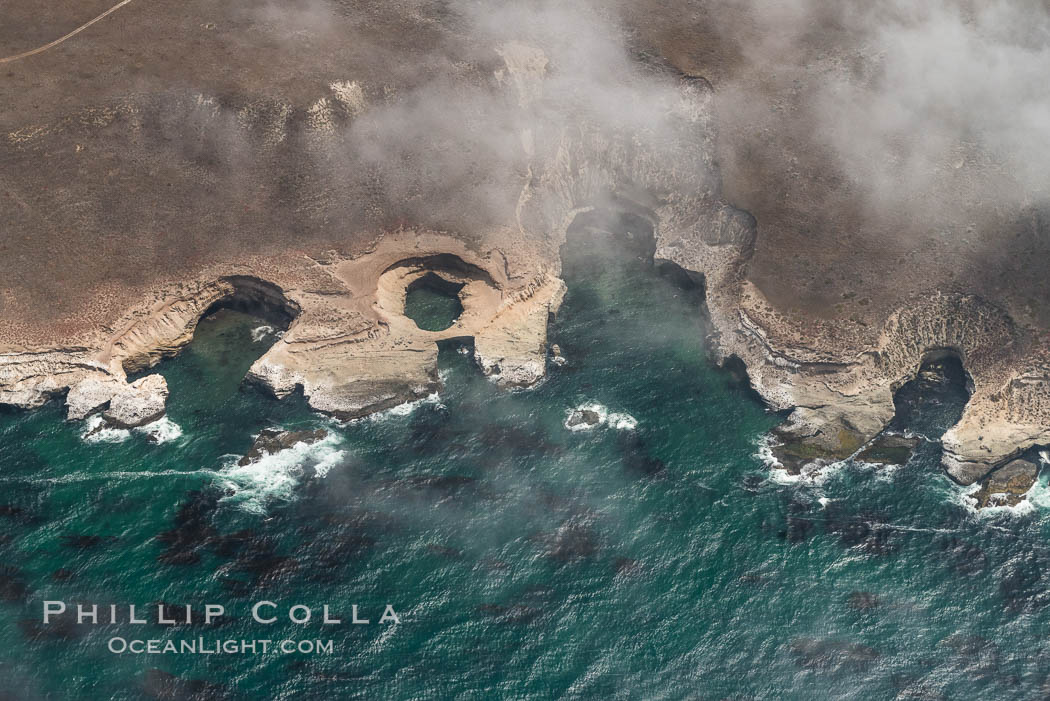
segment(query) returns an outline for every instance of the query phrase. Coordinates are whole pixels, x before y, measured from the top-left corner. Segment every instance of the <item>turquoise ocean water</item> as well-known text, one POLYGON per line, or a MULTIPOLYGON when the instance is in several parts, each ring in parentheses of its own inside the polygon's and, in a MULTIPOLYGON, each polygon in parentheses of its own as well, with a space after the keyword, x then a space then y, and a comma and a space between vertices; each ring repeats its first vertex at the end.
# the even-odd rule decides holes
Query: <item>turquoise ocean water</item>
MULTIPOLYGON (((926 443, 908 465, 894 469, 846 463, 803 483, 776 478, 760 458, 763 437, 777 422, 738 380, 707 362, 700 296, 635 256, 612 254, 565 268, 570 290, 550 334, 568 360, 532 391, 501 392, 479 374, 466 347, 451 343, 441 349, 442 392, 429 400, 345 425, 311 413, 299 397, 276 402, 239 381, 274 337, 259 320, 229 310, 203 321, 191 347, 158 367, 171 387, 168 420, 148 431, 89 433, 92 424, 65 423, 61 406, 0 415, 0 695, 18 699, 275 698, 336 699, 742 699, 1043 698, 1050 694, 1050 499, 1025 511, 973 512, 938 467, 938 446, 926 443), (70 616, 42 625, 43 600, 92 603, 129 605, 222 603, 228 615, 212 625, 78 624, 70 616), (113 654, 107 645, 112 639, 332 641, 332 654, 113 654), (264 427, 327 429, 326 439, 240 468, 235 462, 264 427), (247 609, 259 600, 314 608, 310 624, 255 624, 247 609), (582 404, 595 406, 605 423, 584 432, 566 429, 567 413, 582 404), (401 623, 377 623, 388 602, 401 623), (320 624, 324 604, 344 625, 320 624), (355 603, 370 625, 348 624, 355 603)), ((900 426, 934 435, 947 398, 913 396, 900 426)), ((447 305, 432 300, 422 307, 445 314, 447 305)))

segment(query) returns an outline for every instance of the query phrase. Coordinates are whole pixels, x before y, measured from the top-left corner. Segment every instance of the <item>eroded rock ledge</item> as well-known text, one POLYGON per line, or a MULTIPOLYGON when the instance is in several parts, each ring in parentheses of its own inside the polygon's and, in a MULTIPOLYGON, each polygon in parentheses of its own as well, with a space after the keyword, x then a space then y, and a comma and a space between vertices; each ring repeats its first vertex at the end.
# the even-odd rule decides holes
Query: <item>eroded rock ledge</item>
MULTIPOLYGON (((150 288, 134 287, 106 295, 100 311, 83 332, 55 334, 26 323, 27 332, 0 333, 0 403, 33 408, 64 394, 72 420, 105 410, 115 415, 127 393, 154 387, 154 394, 140 398, 147 409, 162 401, 159 377, 147 376, 132 390, 127 375, 142 372, 188 343, 200 318, 218 304, 246 304, 292 321, 284 334, 251 368, 248 377, 281 397, 301 389, 312 407, 339 417, 356 417, 437 390, 437 341, 472 337, 478 366, 502 387, 524 387, 536 383, 545 374, 547 322, 564 295, 558 251, 574 218, 597 207, 616 206, 642 213, 662 234, 693 252, 706 275, 735 260, 753 241, 753 221, 719 201, 710 145, 710 87, 702 80, 683 80, 667 90, 645 90, 652 76, 624 75, 625 82, 636 81, 652 125, 626 118, 591 123, 557 90, 545 95, 549 58, 536 47, 513 41, 496 50, 502 60, 484 84, 507 107, 509 123, 519 130, 504 156, 508 168, 485 201, 496 206, 483 217, 459 217, 462 222, 485 222, 450 233, 405 225, 350 235, 336 248, 295 250, 295 232, 287 232, 288 250, 229 251, 178 282, 160 281, 150 288), (405 290, 412 282, 431 272, 459 286, 463 312, 451 327, 439 332, 423 331, 404 315, 405 290)), ((235 120, 245 141, 258 145, 258 159, 287 160, 286 143, 318 153, 336 152, 346 146, 339 128, 316 129, 312 120, 288 120, 288 127, 303 131, 272 140, 257 120, 235 120)), ((201 130, 231 128, 216 98, 196 96, 201 130)), ((20 134, 12 147, 27 154, 41 147, 36 134, 64 133, 53 125, 20 134)), ((314 224, 330 205, 325 194, 299 204, 298 214, 314 224)), ((380 209, 375 220, 398 221, 401 212, 379 197, 361 205, 380 209)), ((372 108, 363 100, 343 116, 352 123, 372 108)), ((363 196, 377 187, 364 172, 359 188, 363 196)), ((328 240, 338 240, 339 221, 332 221, 328 240)), ((145 410, 128 417, 137 421, 155 413, 145 410)), ((472 71, 463 80, 478 82, 472 71)))
MULTIPOLYGON (((1031 446, 1050 442, 1050 355, 1036 330, 1017 324, 1006 310, 976 295, 934 293, 912 299, 875 326, 845 321, 826 322, 778 311, 747 278, 746 265, 754 250, 757 228, 754 218, 722 201, 714 158, 711 89, 703 80, 684 80, 646 101, 652 128, 637 122, 591 124, 576 114, 557 127, 561 96, 545 97, 549 58, 538 49, 515 41, 496 51, 502 61, 485 84, 505 98, 520 147, 507 155, 511 173, 490 199, 513 210, 485 213, 503 224, 449 233, 417 229, 375 232, 372 247, 229 254, 175 283, 165 280, 150 288, 119 289, 86 333, 54 334, 44 342, 25 320, 0 335, 0 403, 32 408, 63 394, 72 420, 107 410, 114 420, 131 423, 155 417, 166 389, 154 374, 132 387, 126 379, 181 349, 192 337, 197 321, 216 304, 248 304, 291 322, 285 335, 251 368, 250 377, 282 397, 300 388, 315 409, 352 418, 435 390, 437 340, 473 336, 479 366, 503 386, 528 386, 544 375, 547 319, 558 307, 563 289, 557 252, 574 217, 595 207, 618 207, 648 220, 654 230, 657 257, 703 276, 717 357, 741 359, 755 388, 772 408, 790 413, 782 434, 816 455, 844 458, 881 431, 893 416, 893 391, 912 377, 930 353, 958 354, 973 383, 973 395, 960 422, 943 436, 947 472, 960 483, 973 483, 1031 446), (464 312, 451 329, 423 332, 403 315, 405 288, 428 271, 461 285, 464 312)), ((168 112, 191 116, 195 130, 231 132, 255 149, 249 156, 260 163, 287 162, 297 147, 315 154, 339 150, 342 128, 365 116, 386 90, 342 80, 306 108, 289 102, 238 104, 234 120, 215 96, 197 95, 160 102, 168 112), (259 116, 280 115, 273 124, 259 116)), ((142 129, 146 143, 162 143, 136 115, 158 107, 131 95, 117 106, 88 107, 74 119, 23 127, 9 134, 7 148, 28 164, 60 143, 103 145, 102 127, 122 143, 138 143, 125 135, 142 129)), ((295 220, 339 232, 338 217, 325 188, 294 202, 295 220)), ((400 217, 384 199, 366 200, 374 186, 367 172, 351 191, 383 222, 400 217)), ((626 95, 632 80, 651 81, 655 76, 624 76, 626 95)), ((180 177, 201 167, 181 164, 180 177)))
POLYGON ((167 388, 162 376, 150 374, 129 385, 127 374, 144 370, 189 343, 199 319, 216 306, 245 306, 267 316, 292 320, 286 333, 252 366, 248 376, 280 397, 301 388, 312 408, 348 419, 436 391, 437 340, 472 336, 479 365, 494 381, 505 386, 529 386, 544 376, 547 318, 557 310, 565 289, 562 281, 543 266, 542 259, 522 248, 514 266, 501 250, 476 251, 451 236, 427 232, 400 232, 384 236, 369 253, 353 258, 329 257, 323 261, 299 257, 275 261, 267 282, 244 271, 215 269, 204 279, 157 292, 153 301, 132 311, 100 345, 50 351, 0 354, 0 402, 32 409, 65 392, 69 419, 81 419, 99 411, 120 428, 140 425, 162 417, 167 388), (423 331, 403 314, 407 286, 428 272, 464 285, 460 295, 464 310, 452 327, 440 332, 423 331))
POLYGON ((282 397, 301 387, 313 408, 348 419, 436 391, 438 340, 473 337, 476 358, 483 371, 501 386, 530 386, 544 376, 547 320, 559 308, 565 285, 534 256, 521 256, 522 267, 509 272, 502 251, 494 250, 481 253, 468 249, 460 240, 441 235, 404 232, 384 237, 372 251, 356 259, 331 261, 326 267, 329 285, 325 288, 292 292, 303 312, 281 339, 250 369, 249 376, 282 397), (450 328, 438 332, 421 330, 403 313, 408 285, 429 273, 463 286, 459 295, 464 310, 450 328))
POLYGON ((1031 447, 1050 443, 1050 367, 1044 347, 1036 343, 1034 331, 1017 325, 1006 311, 977 296, 937 293, 896 310, 878 329, 859 331, 842 324, 802 323, 773 311, 756 288, 739 279, 710 297, 707 302, 719 333, 715 345, 722 358, 736 356, 746 363, 752 384, 773 409, 787 412, 787 421, 777 431, 793 453, 838 460, 849 456, 882 431, 894 416, 893 392, 915 377, 924 360, 947 354, 958 356, 972 384, 972 395, 959 422, 942 436, 944 468, 954 481, 966 486, 980 480, 1031 447))

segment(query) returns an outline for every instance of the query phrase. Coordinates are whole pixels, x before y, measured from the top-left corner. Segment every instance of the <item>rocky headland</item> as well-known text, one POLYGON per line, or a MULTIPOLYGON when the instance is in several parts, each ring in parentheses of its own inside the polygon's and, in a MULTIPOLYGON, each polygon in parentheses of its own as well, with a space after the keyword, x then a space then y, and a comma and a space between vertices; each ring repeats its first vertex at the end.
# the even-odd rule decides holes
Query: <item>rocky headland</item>
MULTIPOLYGON (((546 328, 564 293, 559 252, 579 218, 595 211, 627 212, 652 241, 653 256, 702 278, 715 360, 744 364, 752 386, 772 410, 785 412, 779 451, 797 460, 848 458, 882 432, 894 415, 893 395, 928 359, 951 354, 963 363, 973 392, 960 421, 943 436, 945 469, 960 484, 979 482, 1033 446, 1050 444, 1050 354, 1043 279, 1015 262, 1041 244, 1034 228, 981 268, 982 246, 945 243, 975 209, 927 224, 909 220, 915 236, 872 241, 897 220, 854 219, 847 190, 797 134, 779 132, 762 117, 752 133, 728 111, 742 84, 790 115, 802 109, 778 82, 755 84, 762 65, 731 59, 732 51, 712 39, 714 55, 684 48, 709 35, 700 16, 670 27, 675 2, 656 15, 625 11, 629 51, 601 36, 591 48, 606 59, 598 74, 573 75, 573 53, 564 46, 501 35, 463 38, 464 18, 423 2, 368 6, 365 29, 333 4, 326 22, 251 13, 202 22, 216 10, 202 0, 140 14, 129 6, 121 26, 101 23, 81 39, 9 66, 0 93, 10 107, 0 117, 3 286, 0 290, 0 403, 29 408, 63 397, 71 420, 101 412, 117 426, 136 426, 162 416, 167 387, 155 373, 127 382, 189 343, 199 319, 218 306, 244 307, 280 322, 286 333, 252 366, 248 378, 280 397, 301 390, 312 408, 352 419, 438 390, 437 342, 472 338, 479 368, 502 387, 528 387, 543 378, 548 359, 546 328), (406 289, 427 274, 460 286, 461 315, 449 329, 425 332, 404 314, 406 289), (396 64, 345 39, 344 30, 377 45, 395 35, 405 47, 396 64), (196 47, 155 37, 161 23, 197 40, 196 47), (69 72, 82 55, 107 68, 104 74, 69 72), (225 74, 205 71, 207 65, 229 65, 225 74)), ((950 177, 979 176, 987 164, 966 159, 950 177)), ((78 5, 65 1, 56 12, 74 15, 78 5)))
POLYGON ((163 376, 152 374, 128 384, 128 375, 145 371, 189 342, 200 319, 218 306, 236 306, 287 321, 289 328, 252 367, 247 377, 280 397, 302 390, 312 407, 340 418, 353 418, 423 396, 437 390, 437 341, 452 338, 474 338, 475 357, 483 371, 504 387, 528 386, 543 378, 546 354, 546 326, 549 315, 557 311, 565 285, 534 256, 519 255, 513 268, 499 250, 472 251, 456 238, 434 233, 398 232, 381 237, 374 249, 355 258, 327 257, 323 261, 291 257, 275 261, 266 281, 244 267, 212 268, 201 279, 158 292, 115 324, 116 332, 94 344, 50 350, 10 351, 0 354, 0 402, 26 408, 37 407, 57 396, 65 396, 68 419, 81 419, 100 411, 110 423, 126 429, 161 418, 168 391, 163 376), (451 327, 441 332, 422 331, 404 313, 406 287, 428 272, 462 284, 463 312, 451 327))

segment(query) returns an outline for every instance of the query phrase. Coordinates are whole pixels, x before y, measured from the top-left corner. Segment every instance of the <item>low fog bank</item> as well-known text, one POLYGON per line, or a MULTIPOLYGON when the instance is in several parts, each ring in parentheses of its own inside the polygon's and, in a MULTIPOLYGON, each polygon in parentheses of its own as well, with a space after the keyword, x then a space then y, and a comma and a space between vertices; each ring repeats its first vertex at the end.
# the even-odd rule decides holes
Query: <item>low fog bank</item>
MULTIPOLYGON (((13 282, 0 296, 12 313, 74 314, 66 292, 119 280, 135 287, 218 259, 288 248, 289 236, 310 251, 336 246, 364 251, 378 231, 424 226, 476 240, 516 232, 549 237, 570 208, 589 204, 604 190, 635 185, 650 203, 701 218, 723 199, 756 215, 760 234, 750 276, 780 309, 858 318, 881 316, 903 298, 937 288, 1038 300, 1050 295, 1050 285, 1032 263, 1050 254, 1045 203, 1050 189, 1050 84, 1045 80, 1050 13, 1045 2, 881 1, 859 5, 820 0, 592 0, 587 2, 252 0, 229 7, 193 0, 144 12, 134 4, 59 48, 8 67, 0 158, 17 177, 0 175, 6 229, 0 273, 13 282)), ((686 231, 692 223, 682 214, 669 228, 686 231)), ((0 42, 14 37, 0 25, 0 42)))
POLYGON ((963 205, 973 200, 986 205, 1023 204, 1050 192, 1050 84, 1044 79, 1050 64, 1050 10, 1045 2, 979 2, 943 0, 918 5, 902 0, 886 0, 858 5, 812 0, 715 0, 715 26, 763 79, 726 85, 732 99, 725 109, 745 117, 760 110, 783 115, 779 99, 763 99, 764 81, 791 86, 778 97, 796 101, 798 117, 807 120, 814 145, 828 148, 850 185, 864 190, 873 209, 919 203, 926 212, 929 192, 948 198, 942 205, 963 205))
POLYGON ((708 76, 714 85, 718 127, 718 156, 729 200, 757 215, 760 239, 751 277, 781 305, 861 315, 865 313, 842 296, 893 300, 924 285, 1010 295, 1017 286, 1036 299, 1047 292, 1028 262, 1048 254, 1043 212, 1050 193, 1050 86, 1044 77, 1050 65, 1050 6, 1037 0, 1007 2, 879 0, 862 4, 815 0, 711 0, 705 3, 656 0, 646 8, 624 6, 641 39, 686 72, 708 76), (912 275, 892 275, 894 269, 911 269, 912 275))

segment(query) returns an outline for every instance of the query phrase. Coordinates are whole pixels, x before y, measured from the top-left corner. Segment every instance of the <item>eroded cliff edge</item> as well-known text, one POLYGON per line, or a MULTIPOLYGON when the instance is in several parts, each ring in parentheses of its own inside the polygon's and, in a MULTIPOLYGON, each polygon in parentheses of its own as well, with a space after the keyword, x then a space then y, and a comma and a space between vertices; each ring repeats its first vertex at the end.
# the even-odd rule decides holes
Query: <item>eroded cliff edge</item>
MULTIPOLYGON (((625 96, 654 98, 625 119, 579 118, 580 105, 566 100, 546 53, 539 47, 514 41, 498 44, 490 74, 470 65, 459 78, 463 90, 481 90, 490 110, 501 111, 498 179, 464 189, 463 209, 436 219, 426 216, 435 194, 391 205, 384 178, 417 178, 415 159, 396 174, 340 170, 346 181, 318 182, 296 194, 290 203, 301 216, 285 231, 266 230, 259 245, 221 251, 194 265, 207 244, 191 231, 175 234, 180 255, 137 284, 104 282, 89 292, 76 289, 75 314, 54 320, 25 313, 6 328, 0 351, 0 403, 30 408, 63 396, 72 420, 101 411, 122 426, 156 419, 167 392, 162 378, 153 374, 129 384, 128 375, 142 372, 188 343, 199 320, 215 306, 240 305, 283 318, 288 330, 251 369, 248 377, 282 397, 300 389, 314 409, 351 419, 437 390, 437 341, 471 337, 481 371, 504 387, 528 387, 545 376, 546 328, 562 297, 559 251, 573 218, 596 207, 626 207, 698 241, 736 236, 735 212, 719 202, 708 154, 709 87, 702 81, 684 81, 647 94, 643 75, 627 76, 640 89, 626 88, 625 96), (440 332, 421 331, 404 313, 406 291, 415 280, 431 273, 459 286, 463 312, 450 328, 440 332), (371 225, 330 219, 347 205, 341 196, 356 196, 371 225), (676 159, 690 167, 674 170, 676 159)), ((98 147, 115 132, 154 146, 157 127, 139 120, 146 107, 157 101, 184 118, 188 108, 202 131, 233 129, 259 160, 343 153, 355 124, 378 112, 369 129, 379 128, 404 97, 395 93, 369 100, 355 82, 337 81, 306 105, 223 104, 219 97, 172 94, 125 98, 109 108, 85 108, 77 118, 8 132, 4 155, 27 164, 62 145, 82 151, 81 140, 98 147), (276 125, 261 113, 282 115, 276 125)), ((434 155, 436 172, 424 174, 430 187, 445 186, 441 155, 434 155)), ((477 167, 495 173, 487 152, 453 156, 480 159, 477 167)), ((27 171, 44 183, 57 176, 44 165, 27 171)), ((130 211, 137 226, 155 214, 146 207, 130 211)), ((220 206, 240 205, 236 191, 221 195, 220 206)), ((59 179, 90 194, 96 186, 59 179)), ((25 310, 25 300, 12 296, 9 308, 25 310)), ((42 223, 29 216, 22 229, 30 232, 42 223)))
MULTIPOLYGON (((334 33, 308 28, 297 33, 320 42, 329 62, 306 55, 284 63, 259 60, 260 48, 197 62, 237 61, 233 83, 184 62, 164 62, 145 17, 123 42, 102 27, 93 54, 133 48, 158 74, 133 93, 120 81, 100 81, 86 94, 70 89, 67 55, 42 55, 32 67, 15 67, 32 86, 6 95, 15 108, 0 117, 5 173, 3 222, 9 278, 33 278, 0 289, 5 326, 0 335, 0 402, 29 407, 64 394, 73 419, 108 407, 116 421, 149 419, 166 389, 155 377, 132 387, 125 378, 188 342, 198 318, 214 305, 242 298, 289 318, 287 334, 252 368, 251 377, 281 396, 301 387, 313 407, 351 417, 433 390, 436 340, 471 335, 481 368, 506 386, 527 386, 543 376, 546 321, 561 297, 559 248, 573 219, 593 207, 619 209, 646 218, 656 234, 656 255, 704 276, 717 356, 745 362, 753 385, 772 408, 791 413, 783 435, 816 456, 844 457, 882 430, 893 414, 892 394, 930 354, 958 354, 973 383, 973 395, 960 422, 944 438, 946 468, 961 483, 973 482, 1029 445, 1048 443, 1047 354, 1038 317, 979 277, 929 275, 909 257, 881 281, 901 291, 851 295, 842 314, 819 314, 762 291, 813 283, 805 265, 837 272, 814 248, 812 262, 791 252, 807 239, 785 239, 777 213, 736 181, 726 198, 716 136, 734 128, 720 119, 707 81, 675 74, 656 59, 642 65, 599 51, 609 71, 574 83, 565 56, 523 41, 499 41, 482 51, 451 49, 442 39, 460 30, 403 6, 373 25, 422 39, 403 56, 414 69, 395 76, 372 55, 356 54, 334 33), (438 334, 416 330, 402 315, 404 286, 428 270, 465 285, 464 314, 454 327, 438 334), (612 76, 615 88, 593 95, 579 89, 612 76), (422 124, 412 120, 436 106, 449 110, 422 124), (755 211, 760 221, 729 203, 755 211)), ((234 30, 221 25, 199 51, 217 50, 234 30)), ((822 191, 812 187, 809 198, 783 197, 794 216, 822 191)), ((193 11, 167 19, 191 35, 193 11)), ((830 220, 820 240, 849 230, 830 220)), ((848 260, 872 260, 873 249, 860 247, 848 260)))
POLYGON ((155 291, 147 304, 136 306, 115 324, 116 332, 80 346, 46 350, 10 351, 0 354, 0 402, 31 409, 64 394, 69 419, 81 419, 100 410, 117 425, 138 425, 160 418, 167 390, 162 377, 151 374, 129 385, 128 374, 143 371, 188 343, 199 320, 217 306, 238 306, 285 321, 289 328, 250 369, 248 377, 280 397, 301 389, 313 408, 343 418, 352 418, 426 395, 437 389, 437 342, 447 338, 472 337, 479 365, 502 386, 529 386, 544 376, 547 318, 557 310, 565 286, 533 256, 524 255, 512 266, 500 250, 472 251, 456 238, 428 232, 402 231, 382 236, 373 249, 354 258, 291 256, 270 261, 263 280, 257 267, 216 265, 206 270, 199 279, 155 291), (462 284, 463 312, 451 327, 441 332, 422 331, 403 313, 407 286, 427 272, 462 284), (147 407, 141 410, 115 411, 122 406, 147 407))
POLYGON ((746 363, 752 385, 772 408, 788 412, 786 423, 777 430, 794 455, 841 460, 852 455, 883 430, 894 416, 894 392, 916 376, 923 361, 945 354, 958 356, 966 371, 973 390, 960 421, 943 436, 943 464, 949 475, 960 484, 973 484, 1029 448, 1050 443, 1047 356, 1033 338, 1038 331, 1021 327, 1002 309, 977 296, 935 293, 895 312, 877 329, 874 341, 857 340, 838 324, 795 320, 776 313, 747 280, 734 280, 726 296, 716 293, 707 302, 719 333, 715 343, 723 357, 736 356, 746 363))

